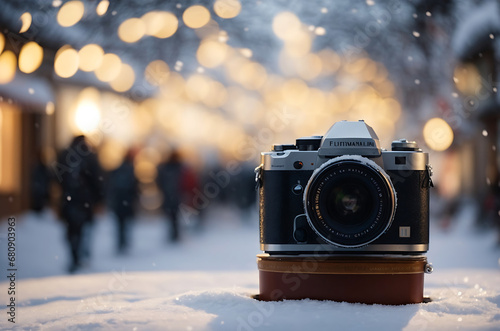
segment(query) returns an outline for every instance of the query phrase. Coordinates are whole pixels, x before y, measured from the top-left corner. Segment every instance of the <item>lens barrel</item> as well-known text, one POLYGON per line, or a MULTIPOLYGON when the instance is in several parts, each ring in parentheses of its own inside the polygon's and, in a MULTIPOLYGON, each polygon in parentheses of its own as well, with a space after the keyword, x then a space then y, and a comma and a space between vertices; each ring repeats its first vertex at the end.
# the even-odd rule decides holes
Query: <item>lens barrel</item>
POLYGON ((396 195, 392 183, 381 167, 369 159, 363 158, 349 158, 344 156, 329 160, 314 172, 309 181, 304 194, 304 203, 308 221, 312 229, 327 242, 340 247, 359 247, 369 244, 383 234, 390 226, 394 216, 396 205, 396 195))

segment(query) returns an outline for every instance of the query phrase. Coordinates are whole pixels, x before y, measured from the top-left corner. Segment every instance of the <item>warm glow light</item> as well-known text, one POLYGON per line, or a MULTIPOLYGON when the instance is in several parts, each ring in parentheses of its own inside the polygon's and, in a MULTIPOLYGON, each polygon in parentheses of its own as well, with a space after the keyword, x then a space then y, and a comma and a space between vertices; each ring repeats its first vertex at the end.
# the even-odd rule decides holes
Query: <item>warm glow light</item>
POLYGON ((89 44, 80 49, 78 53, 79 59, 79 69, 86 72, 90 72, 97 69, 101 65, 104 52, 100 46, 96 44, 89 44))
POLYGON ((200 64, 204 66, 209 68, 213 68, 218 66, 223 63, 226 58, 228 51, 229 47, 224 43, 219 42, 214 40, 208 40, 202 42, 199 47, 196 54, 197 59, 200 64))
POLYGON ((153 11, 149 12, 142 16, 141 20, 145 23, 146 28, 145 33, 148 35, 153 36, 157 38, 167 38, 173 35, 177 31, 178 25, 178 21, 177 17, 173 14, 169 12, 161 11, 153 11))
POLYGON ((475 64, 469 63, 467 64, 462 64, 455 68, 453 78, 456 86, 458 90, 466 95, 473 95, 480 92, 481 84, 481 78, 477 68, 475 64))
POLYGON ((175 99, 182 95, 183 91, 184 93, 185 82, 184 78, 180 74, 176 72, 171 72, 166 82, 161 85, 161 95, 166 98, 175 99))
POLYGON ((81 1, 69 1, 62 6, 59 10, 57 16, 57 20, 60 25, 64 27, 69 27, 74 25, 80 21, 83 16, 85 10, 84 5, 81 1))
POLYGON ((275 16, 273 20, 272 28, 274 33, 280 38, 284 40, 289 40, 295 37, 296 33, 301 30, 301 23, 297 16, 290 12, 282 12, 275 16))
POLYGON ((116 140, 112 139, 108 139, 102 146, 99 150, 99 155, 98 155, 100 163, 104 170, 109 171, 116 169, 121 164, 124 157, 127 151, 127 147, 122 143, 116 140))
POLYGON ((120 58, 116 54, 108 53, 103 56, 101 65, 95 70, 95 74, 98 79, 104 82, 109 82, 113 80, 120 74, 121 68, 122 63, 120 58))
POLYGON ((296 107, 302 105, 307 99, 309 91, 308 87, 302 80, 298 79, 292 79, 285 82, 282 87, 282 95, 285 102, 291 106, 296 107))
POLYGON ((32 17, 30 13, 28 12, 26 12, 21 15, 20 19, 22 23, 22 26, 19 32, 19 33, 23 33, 29 30, 30 27, 32 22, 32 17))
POLYGON ((324 49, 317 54, 320 58, 322 62, 322 74, 325 75, 330 75, 336 73, 339 68, 340 68, 341 64, 341 59, 339 55, 332 50, 328 49, 324 49))
POLYGON ((111 87, 116 91, 119 92, 124 92, 130 89, 133 85, 135 81, 135 75, 134 71, 131 66, 125 63, 122 63, 120 72, 117 77, 110 82, 111 87))
POLYGON ((252 62, 247 62, 240 68, 238 76, 238 82, 242 84, 246 88, 251 90, 255 90, 261 87, 265 82, 267 78, 267 73, 264 67, 258 63, 252 62))
POLYGON ((50 102, 47 102, 45 109, 45 113, 48 115, 53 115, 55 111, 55 106, 53 102, 49 101, 50 102))
POLYGON ((220 17, 226 19, 234 18, 235 17, 240 13, 241 9, 241 5, 240 1, 236 0, 216 0, 214 4, 214 12, 220 17))
POLYGON ((146 67, 144 75, 146 80, 151 84, 157 86, 161 85, 167 82, 168 78, 169 78, 170 72, 168 65, 164 61, 160 60, 155 60, 148 64, 148 66, 146 67))
POLYGON ((196 74, 189 77, 186 83, 186 92, 188 96, 191 100, 195 102, 200 101, 208 96, 210 89, 210 79, 203 75, 196 74))
POLYGON ((427 145, 432 149, 436 151, 443 151, 449 148, 453 142, 454 136, 452 129, 447 122, 440 118, 432 118, 426 123, 424 127, 423 132, 424 139, 427 145))
POLYGON ((85 134, 90 133, 94 131, 98 128, 100 121, 101 117, 100 110, 98 104, 100 96, 98 91, 94 88, 85 88, 80 94, 78 100, 78 104, 74 116, 74 120, 77 127, 81 132, 85 134))
POLYGON ((157 172, 155 164, 149 161, 145 160, 142 160, 138 162, 135 162, 134 168, 134 172, 138 180, 142 183, 150 183, 154 181, 157 176, 157 172))
POLYGON ((292 57, 302 57, 308 54, 311 49, 312 43, 312 39, 309 32, 301 29, 298 29, 294 34, 294 36, 286 40, 285 49, 288 55, 292 57))
POLYGON ((109 6, 109 1, 107 0, 104 0, 100 1, 96 8, 96 12, 99 16, 103 16, 107 11, 109 6))
POLYGON ((14 53, 6 49, 0 56, 0 84, 5 84, 10 82, 14 79, 16 71, 17 65, 17 61, 16 57, 14 53))
POLYGON ((209 85, 209 91, 207 95, 202 99, 203 103, 209 107, 213 108, 217 108, 223 106, 226 102, 228 97, 228 93, 225 88, 224 85, 216 81, 212 81, 209 85))
POLYGON ((144 35, 146 31, 146 24, 141 19, 137 18, 130 18, 121 23, 118 29, 118 35, 121 40, 128 43, 132 43, 136 42, 141 39, 144 35))
POLYGON ((1 54, 5 46, 5 39, 4 35, 0 32, 0 54, 1 54))
POLYGON ((189 27, 194 29, 202 27, 207 24, 210 20, 210 12, 204 7, 200 5, 195 5, 186 9, 183 14, 183 20, 185 24, 189 27))
POLYGON ((35 42, 29 42, 23 46, 20 52, 19 57, 19 69, 23 72, 28 74, 33 72, 38 69, 42 62, 43 58, 43 48, 35 42))
POLYGON ((78 71, 78 67, 79 63, 77 51, 67 45, 60 48, 56 54, 54 64, 54 69, 57 75, 63 78, 68 78, 74 75, 78 71))
POLYGON ((310 53, 305 56, 298 61, 297 72, 301 78, 306 80, 310 80, 314 79, 319 76, 322 71, 322 62, 319 56, 315 54, 310 53))

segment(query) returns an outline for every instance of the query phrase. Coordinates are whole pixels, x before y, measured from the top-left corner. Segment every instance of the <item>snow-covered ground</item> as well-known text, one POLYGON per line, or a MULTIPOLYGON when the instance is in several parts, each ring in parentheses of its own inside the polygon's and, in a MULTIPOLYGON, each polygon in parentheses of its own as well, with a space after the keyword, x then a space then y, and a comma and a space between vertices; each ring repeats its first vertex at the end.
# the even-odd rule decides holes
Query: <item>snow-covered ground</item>
MULTIPOLYGON (((472 226, 472 209, 465 207, 446 233, 436 227, 432 229, 431 247, 428 257, 435 267, 435 272, 425 277, 425 295, 431 297, 432 303, 401 306, 369 305, 307 300, 266 303, 254 300, 250 297, 258 292, 258 275, 255 259, 258 249, 258 222, 241 222, 237 211, 218 209, 211 214, 203 231, 187 228, 182 242, 176 245, 165 243, 165 227, 160 217, 143 216, 135 222, 130 253, 124 257, 115 255, 114 225, 109 215, 101 215, 95 223, 91 263, 76 275, 66 276, 68 259, 64 243, 64 230, 49 211, 40 219, 31 214, 19 216, 16 231, 18 272, 16 282, 16 324, 9 323, 5 311, 0 316, 0 328, 67 330, 115 329, 120 330, 201 330, 297 330, 301 329, 320 330, 434 330, 500 330, 500 251, 495 245, 495 234, 491 232, 478 232, 472 226)), ((1 272, 6 274, 6 223, 0 225, 1 241, 1 272)), ((2 305, 7 303, 8 282, 0 282, 0 296, 2 305)))

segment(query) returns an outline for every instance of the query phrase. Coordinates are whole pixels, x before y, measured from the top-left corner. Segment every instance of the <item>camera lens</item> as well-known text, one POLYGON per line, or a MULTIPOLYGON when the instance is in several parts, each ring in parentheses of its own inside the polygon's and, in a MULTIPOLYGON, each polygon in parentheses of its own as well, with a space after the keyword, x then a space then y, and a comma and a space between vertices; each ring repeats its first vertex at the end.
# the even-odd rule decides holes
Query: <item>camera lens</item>
POLYGON ((377 239, 390 226, 395 210, 395 194, 391 183, 381 168, 372 161, 341 158, 340 160, 332 159, 326 163, 314 173, 309 182, 304 195, 306 211, 310 225, 317 234, 328 242, 341 247, 357 247, 365 245, 377 239))
POLYGON ((330 219, 334 219, 341 224, 347 226, 360 224, 369 216, 374 207, 372 198, 367 187, 360 182, 356 182, 354 181, 343 181, 337 184, 332 188, 327 200, 327 211, 330 219))

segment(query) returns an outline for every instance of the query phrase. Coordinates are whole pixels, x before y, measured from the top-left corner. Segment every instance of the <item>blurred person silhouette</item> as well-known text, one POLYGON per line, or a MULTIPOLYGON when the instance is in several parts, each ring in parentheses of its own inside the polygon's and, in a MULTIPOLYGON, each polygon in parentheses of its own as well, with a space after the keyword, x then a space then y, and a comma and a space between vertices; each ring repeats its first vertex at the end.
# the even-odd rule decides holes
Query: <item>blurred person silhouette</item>
POLYGON ((129 150, 120 166, 110 173, 107 183, 108 187, 107 194, 108 205, 110 209, 114 214, 117 222, 117 252, 121 254, 125 253, 129 246, 129 228, 130 222, 135 214, 135 204, 138 194, 138 183, 134 173, 133 156, 132 150, 129 150))
POLYGON ((245 221, 249 221, 252 215, 252 211, 256 210, 257 193, 255 187, 256 186, 254 170, 256 166, 249 162, 241 162, 239 165, 239 172, 232 176, 229 187, 229 194, 232 198, 232 203, 240 210, 242 219, 245 221))
POLYGON ((60 153, 54 170, 62 190, 60 206, 60 215, 65 223, 67 228, 66 235, 67 242, 70 249, 71 259, 71 263, 68 271, 72 273, 81 267, 83 258, 90 258, 90 231, 93 220, 95 207, 101 200, 103 195, 102 174, 97 157, 83 135, 74 138, 69 147, 64 150, 60 153))
POLYGON ((43 159, 42 151, 38 151, 37 153, 34 167, 32 168, 30 182, 31 204, 31 209, 37 213, 41 213, 41 212, 49 201, 49 190, 51 178, 51 174, 49 169, 43 159))
POLYGON ((158 167, 157 184, 163 195, 163 200, 162 209, 170 223, 168 239, 172 242, 176 242, 180 240, 179 227, 179 208, 182 201, 184 191, 183 189, 185 173, 185 167, 182 162, 180 154, 177 149, 173 149, 167 160, 159 164, 158 167))

